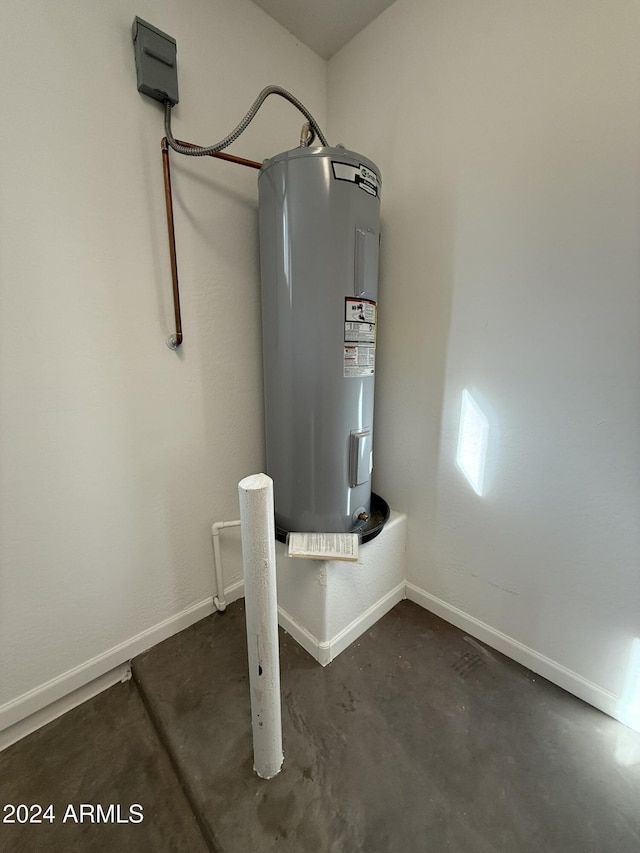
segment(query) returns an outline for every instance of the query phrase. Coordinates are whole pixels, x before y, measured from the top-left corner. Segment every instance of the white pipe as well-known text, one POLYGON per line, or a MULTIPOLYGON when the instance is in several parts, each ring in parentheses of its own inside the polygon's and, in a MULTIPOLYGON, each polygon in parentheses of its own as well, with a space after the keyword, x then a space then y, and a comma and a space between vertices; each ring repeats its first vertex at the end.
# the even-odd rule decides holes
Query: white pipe
POLYGON ((223 612, 227 606, 224 594, 224 581, 222 565, 222 559, 219 538, 219 533, 221 529, 232 527, 239 527, 241 523, 239 519, 235 521, 227 521, 215 522, 212 526, 212 536, 214 555, 214 567, 216 582, 216 587, 217 595, 214 595, 213 600, 214 605, 218 611, 223 612))
POLYGON ((254 757, 254 769, 260 778, 269 779, 279 773, 283 762, 277 608, 273 482, 266 474, 255 474, 244 479, 238 484, 239 494, 244 575, 246 620, 254 757))

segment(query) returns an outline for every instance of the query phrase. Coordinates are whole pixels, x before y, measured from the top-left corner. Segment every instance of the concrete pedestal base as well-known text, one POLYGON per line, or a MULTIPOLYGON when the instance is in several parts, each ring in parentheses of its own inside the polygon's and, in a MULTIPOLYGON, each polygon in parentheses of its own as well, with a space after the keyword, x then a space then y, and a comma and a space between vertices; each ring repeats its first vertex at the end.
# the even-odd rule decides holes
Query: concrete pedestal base
POLYGON ((286 546, 276 542, 279 624, 322 665, 326 665, 376 622, 399 601, 405 597, 407 520, 405 515, 392 511, 390 518, 382 532, 372 541, 360 546, 360 560, 356 563, 348 562, 290 558, 286 556, 286 546))

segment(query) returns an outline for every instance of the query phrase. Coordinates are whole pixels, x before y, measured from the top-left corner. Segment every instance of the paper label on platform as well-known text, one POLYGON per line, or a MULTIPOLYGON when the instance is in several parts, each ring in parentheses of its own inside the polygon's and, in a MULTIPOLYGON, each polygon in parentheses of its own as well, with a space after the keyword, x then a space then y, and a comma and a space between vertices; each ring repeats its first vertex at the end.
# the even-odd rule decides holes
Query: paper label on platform
POLYGON ((293 532, 288 535, 288 549, 287 553, 289 557, 331 560, 352 561, 358 561, 359 545, 359 535, 354 533, 313 533, 293 532))

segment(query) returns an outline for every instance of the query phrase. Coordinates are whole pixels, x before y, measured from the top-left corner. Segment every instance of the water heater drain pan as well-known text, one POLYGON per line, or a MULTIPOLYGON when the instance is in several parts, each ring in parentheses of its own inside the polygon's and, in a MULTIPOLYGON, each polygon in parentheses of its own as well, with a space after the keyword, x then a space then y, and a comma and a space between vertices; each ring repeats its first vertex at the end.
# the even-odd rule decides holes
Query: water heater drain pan
MULTIPOLYGON (((371 541, 380 533, 388 520, 390 515, 390 509, 388 503, 380 496, 373 492, 371 494, 371 511, 368 521, 355 527, 351 532, 356 532, 361 534, 361 542, 364 543, 371 541)), ((276 526, 276 540, 286 544, 288 532, 280 527, 276 526)))

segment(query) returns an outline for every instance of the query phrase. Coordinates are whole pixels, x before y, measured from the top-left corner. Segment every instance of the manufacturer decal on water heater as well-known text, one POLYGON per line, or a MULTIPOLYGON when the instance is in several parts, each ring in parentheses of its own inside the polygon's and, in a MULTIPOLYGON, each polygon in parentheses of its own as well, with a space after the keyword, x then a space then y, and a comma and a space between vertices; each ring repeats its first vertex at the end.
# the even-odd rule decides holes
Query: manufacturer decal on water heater
POLYGON ((376 322, 377 314, 375 301, 365 299, 358 299, 347 297, 345 301, 344 348, 344 377, 361 377, 375 375, 376 322))
POLYGON ((335 179, 354 183, 361 189, 374 196, 378 196, 379 183, 377 174, 373 171, 363 165, 355 166, 349 163, 345 163, 337 161, 331 161, 333 173, 335 179))

